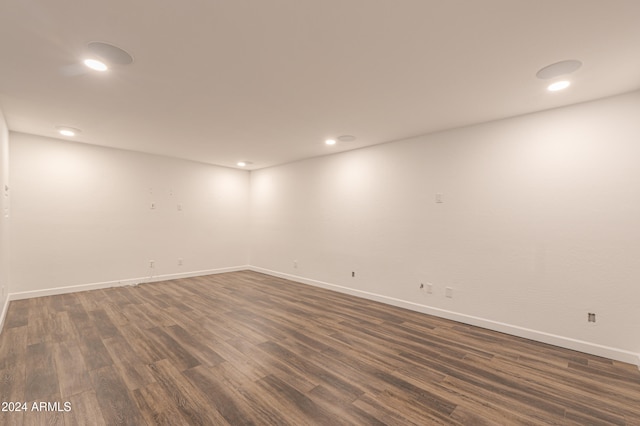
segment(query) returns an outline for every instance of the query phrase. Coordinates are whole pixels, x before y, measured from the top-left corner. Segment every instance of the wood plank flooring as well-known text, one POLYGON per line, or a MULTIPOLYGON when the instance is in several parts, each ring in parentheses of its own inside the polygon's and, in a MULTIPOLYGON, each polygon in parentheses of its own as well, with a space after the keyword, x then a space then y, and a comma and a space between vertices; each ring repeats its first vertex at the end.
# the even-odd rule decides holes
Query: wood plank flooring
POLYGON ((15 425, 430 425, 434 424, 473 425, 640 425, 640 372, 637 367, 449 321, 252 272, 239 272, 47 297, 11 302, 0 342, 0 401, 27 403, 27 411, 0 412, 0 425, 15 425), (32 410, 34 402, 52 403, 42 411, 32 410))

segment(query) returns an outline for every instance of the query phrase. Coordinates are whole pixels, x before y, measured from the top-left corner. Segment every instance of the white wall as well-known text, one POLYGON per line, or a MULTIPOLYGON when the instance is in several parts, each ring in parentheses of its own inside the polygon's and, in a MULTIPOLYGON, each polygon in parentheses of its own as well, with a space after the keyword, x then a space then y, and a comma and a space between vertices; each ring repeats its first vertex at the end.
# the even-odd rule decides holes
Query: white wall
POLYGON ((256 269, 463 321, 637 364, 640 346, 640 154, 640 92, 593 102, 445 132, 251 172, 251 263, 256 269), (433 282, 433 295, 419 290, 420 283, 433 282), (587 312, 597 313, 596 325, 587 324, 587 312), (453 287, 453 299, 445 298, 445 287, 453 287), (444 204, 435 203, 435 193, 443 193, 444 204))
POLYGON ((248 260, 247 236, 249 172, 191 162, 16 133, 10 133, 10 145, 12 186, 11 281, 12 299, 22 297, 60 292, 62 287, 116 285, 121 282, 136 282, 246 267, 248 260), (155 261, 155 268, 149 268, 149 260, 155 261), (177 265, 181 257, 183 266, 177 265))
POLYGON ((2 111, 0 108, 0 209, 0 331, 1 331, 8 304, 8 295, 10 291, 9 284, 10 273, 9 262, 9 237, 10 233, 9 226, 9 211, 10 207, 9 200, 9 190, 7 189, 9 184, 9 139, 8 128, 2 111))

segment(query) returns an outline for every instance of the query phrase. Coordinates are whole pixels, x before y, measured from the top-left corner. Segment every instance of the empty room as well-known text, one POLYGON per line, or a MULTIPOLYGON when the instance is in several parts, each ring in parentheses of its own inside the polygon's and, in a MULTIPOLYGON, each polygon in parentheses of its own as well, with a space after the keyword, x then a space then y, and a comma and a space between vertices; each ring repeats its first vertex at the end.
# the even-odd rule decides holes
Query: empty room
POLYGON ((1 0, 0 13, 0 425, 640 425, 640 2, 633 0, 196 0, 88 1, 1 0))

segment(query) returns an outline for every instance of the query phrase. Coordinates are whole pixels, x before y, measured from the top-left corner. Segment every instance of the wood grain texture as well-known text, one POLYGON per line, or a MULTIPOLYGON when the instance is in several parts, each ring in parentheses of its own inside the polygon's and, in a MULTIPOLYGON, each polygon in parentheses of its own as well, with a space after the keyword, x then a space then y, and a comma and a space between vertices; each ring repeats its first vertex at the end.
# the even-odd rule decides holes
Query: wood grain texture
POLYGON ((640 425, 640 373, 635 366, 568 350, 251 272, 231 273, 11 302, 0 342, 0 395, 3 401, 70 402, 72 411, 0 413, 0 424, 15 425, 45 424, 84 425, 466 425, 640 425))

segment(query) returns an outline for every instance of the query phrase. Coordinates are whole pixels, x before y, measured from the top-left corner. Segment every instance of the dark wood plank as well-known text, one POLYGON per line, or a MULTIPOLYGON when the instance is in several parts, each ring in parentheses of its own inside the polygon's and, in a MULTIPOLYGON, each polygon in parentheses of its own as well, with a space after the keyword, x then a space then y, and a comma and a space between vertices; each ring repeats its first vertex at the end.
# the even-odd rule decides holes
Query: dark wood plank
POLYGON ((189 382, 185 380, 180 371, 173 367, 168 360, 161 360, 151 365, 150 367, 158 383, 163 389, 166 394, 171 398, 172 405, 177 408, 190 425, 223 425, 228 424, 222 415, 215 409, 210 408, 203 394, 194 386, 189 382))
POLYGON ((115 336, 119 334, 119 331, 105 311, 104 309, 100 308, 89 312, 89 316, 101 339, 107 339, 115 336))
POLYGON ((118 373, 123 380, 129 390, 141 388, 153 382, 154 380, 148 365, 143 363, 140 357, 122 336, 117 336, 103 341, 106 348, 114 362, 117 369, 118 373))
POLYGON ((107 426, 102 415, 102 412, 94 389, 83 393, 73 395, 68 399, 71 404, 71 411, 65 415, 65 426, 83 426, 88 425, 103 426, 107 426))
POLYGON ((127 342, 143 364, 149 364, 166 358, 166 355, 157 346, 155 342, 148 334, 148 330, 142 330, 133 324, 130 324, 119 329, 123 337, 127 342))
POLYGON ((89 316, 83 304, 78 303, 69 306, 67 311, 69 318, 73 325, 76 330, 77 334, 84 329, 94 327, 90 321, 89 316))
POLYGON ((166 328, 165 331, 169 335, 184 348, 185 348, 198 359, 199 363, 209 366, 215 366, 225 361, 225 359, 216 352, 214 348, 215 344, 211 345, 207 340, 201 338, 193 335, 178 325, 174 325, 166 328))
MULTIPOLYGON (((25 401, 26 375, 26 367, 24 359, 20 359, 7 368, 0 370, 0 401, 7 402, 25 401)), ((0 424, 5 425, 22 425, 23 421, 24 413, 20 411, 8 412, 0 412, 0 424)))
POLYGON ((40 426, 44 425, 51 426, 63 426, 65 423, 65 416, 67 415, 60 400, 59 395, 52 395, 38 402, 34 408, 33 402, 30 402, 31 406, 30 410, 24 414, 24 426, 40 426))
POLYGON ((112 323, 118 327, 120 327, 129 324, 129 318, 125 314, 123 309, 131 303, 128 303, 123 306, 112 303, 108 303, 103 306, 103 309, 112 323))
POLYGON ((142 329, 147 329, 155 327, 158 325, 141 310, 139 304, 129 304, 122 307, 121 311, 128 321, 128 325, 134 325, 142 329))
POLYGON ((27 326, 22 326, 5 329, 0 337, 0 370, 7 368, 10 368, 23 360, 26 355, 28 332, 27 326))
POLYGON ((51 325, 51 341, 57 343, 72 340, 78 340, 77 332, 75 327, 68 312, 62 310, 51 317, 52 322, 51 325))
POLYGON ((116 370, 113 366, 107 366, 96 370, 91 371, 90 374, 98 403, 105 422, 110 425, 127 425, 136 426, 145 423, 132 397, 116 370))
POLYGON ((18 300, 14 301, 10 301, 4 325, 5 330, 10 328, 26 326, 28 324, 29 308, 29 300, 18 300))
POLYGON ((320 365, 299 356, 295 353, 275 342, 266 342, 258 345, 260 349, 270 354, 285 364, 312 379, 313 382, 327 386, 346 397, 355 399, 364 393, 361 388, 351 383, 348 379, 344 379, 335 374, 329 369, 325 369, 320 365))
POLYGON ((212 369, 217 372, 222 372, 221 377, 229 384, 235 383, 237 385, 231 385, 236 397, 236 403, 242 404, 251 414, 251 418, 256 419, 256 424, 265 425, 288 425, 311 424, 310 421, 291 413, 282 406, 280 398, 272 392, 265 392, 265 389, 258 384, 260 382, 245 381, 241 372, 233 368, 233 366, 224 363, 212 369), (244 383, 238 387, 237 383, 244 383))
POLYGON ((170 396, 167 395, 160 384, 155 382, 143 388, 140 388, 133 391, 134 398, 148 425, 164 425, 168 426, 188 424, 187 420, 179 411, 170 396))
POLYGON ((112 365, 113 362, 97 330, 91 326, 87 328, 83 328, 79 333, 78 345, 83 355, 86 366, 88 370, 93 370, 112 365))
POLYGON ((165 358, 171 360, 172 365, 176 368, 181 371, 200 365, 200 363, 197 358, 192 355, 180 344, 162 329, 157 327, 148 330, 149 335, 155 343, 156 347, 160 349, 165 356, 165 358))
POLYGON ((60 393, 63 398, 67 398, 71 396, 91 390, 92 386, 84 360, 81 352, 75 341, 65 341, 54 345, 53 350, 56 368, 58 375, 60 393))
POLYGON ((46 401, 49 396, 57 394, 59 387, 56 367, 53 352, 54 348, 52 344, 42 342, 34 344, 28 346, 26 354, 26 380, 25 395, 28 396, 29 401, 38 401, 42 400, 46 401))
POLYGON ((213 371, 203 366, 199 366, 185 371, 184 374, 195 386, 201 390, 210 406, 221 414, 230 425, 248 425, 257 424, 251 413, 242 401, 238 401, 238 397, 234 392, 232 387, 227 386, 223 378, 219 376, 213 371))
POLYGON ((317 404, 307 396, 284 381, 273 375, 269 375, 258 382, 258 385, 262 387, 266 392, 271 394, 275 393, 278 402, 281 407, 294 418, 298 416, 305 421, 315 424, 325 425, 337 425, 346 424, 336 413, 317 404))
POLYGON ((105 302, 106 299, 108 299, 104 291, 99 289, 100 290, 93 290, 84 292, 80 292, 76 294, 78 303, 82 304, 85 311, 90 312, 96 309, 100 309, 105 302))
POLYGON ((333 413, 348 424, 358 424, 374 426, 382 426, 386 424, 372 414, 365 411, 359 408, 352 403, 356 401, 349 398, 345 399, 344 396, 338 393, 333 389, 328 388, 323 385, 319 385, 307 394, 317 405, 328 411, 333 413))

